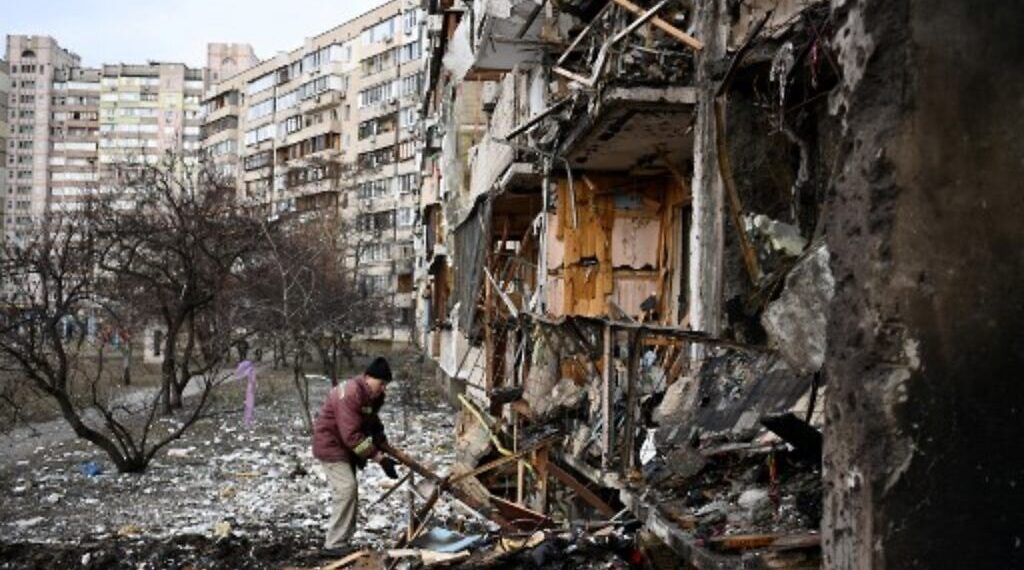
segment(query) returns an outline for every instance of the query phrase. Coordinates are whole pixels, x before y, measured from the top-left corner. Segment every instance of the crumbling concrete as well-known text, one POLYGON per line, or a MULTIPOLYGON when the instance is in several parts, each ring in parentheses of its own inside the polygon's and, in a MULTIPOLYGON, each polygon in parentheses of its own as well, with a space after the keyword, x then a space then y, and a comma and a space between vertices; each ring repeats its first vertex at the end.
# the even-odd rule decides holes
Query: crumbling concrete
POLYGON ((826 232, 837 287, 830 313, 825 371, 830 390, 825 437, 825 565, 830 568, 1015 568, 1024 566, 1020 513, 1024 511, 1024 450, 1019 441, 1024 385, 1023 304, 1019 287, 1024 269, 1024 201, 1020 200, 1024 174, 1021 102, 1024 96, 1024 5, 995 1, 888 2, 877 0, 834 1, 843 81, 831 104, 842 119, 844 148, 830 199, 826 232))
POLYGON ((762 323, 772 342, 792 369, 801 374, 817 372, 823 364, 827 343, 826 333, 828 308, 834 293, 835 284, 829 265, 829 253, 827 247, 823 244, 812 250, 792 268, 785 281, 785 286, 779 298, 768 306, 762 316, 762 323))

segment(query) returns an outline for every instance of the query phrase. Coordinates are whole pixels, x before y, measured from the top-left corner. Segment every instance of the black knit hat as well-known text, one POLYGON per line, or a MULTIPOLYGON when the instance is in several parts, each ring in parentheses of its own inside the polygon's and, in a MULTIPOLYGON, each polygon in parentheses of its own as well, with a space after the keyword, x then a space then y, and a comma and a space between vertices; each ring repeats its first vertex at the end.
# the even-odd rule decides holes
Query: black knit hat
POLYGON ((386 383, 392 381, 392 375, 390 367, 386 359, 382 357, 377 357, 368 367, 365 372, 366 375, 376 378, 386 383))

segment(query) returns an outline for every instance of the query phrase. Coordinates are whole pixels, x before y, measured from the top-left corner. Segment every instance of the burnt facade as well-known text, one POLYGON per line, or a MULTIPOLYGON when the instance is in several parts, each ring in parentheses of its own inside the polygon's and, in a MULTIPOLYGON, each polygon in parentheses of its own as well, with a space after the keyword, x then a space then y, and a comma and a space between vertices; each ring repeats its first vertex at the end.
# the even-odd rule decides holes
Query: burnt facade
MULTIPOLYGON (((417 297, 418 340, 439 365, 460 406, 459 467, 481 497, 513 515, 554 523, 629 515, 695 568, 942 566, 923 553, 921 532, 902 527, 911 520, 929 529, 939 521, 926 493, 955 489, 964 479, 951 476, 933 487, 908 486, 934 469, 936 457, 967 469, 966 459, 933 439, 937 433, 961 446, 987 435, 987 453, 1006 445, 1005 434, 988 426, 954 432, 942 417, 975 417, 968 409, 1013 393, 1000 374, 1013 363, 984 349, 984 363, 960 353, 952 339, 970 323, 991 325, 974 336, 985 346, 1003 345, 1018 360, 1009 287, 1021 268, 1014 244, 1020 201, 994 189, 1020 172, 1021 164, 988 155, 974 157, 992 167, 967 176, 969 159, 947 156, 942 112, 970 134, 1020 146, 986 114, 966 109, 975 81, 955 79, 953 93, 942 92, 940 66, 1019 16, 1007 7, 1004 21, 980 16, 949 46, 937 38, 953 22, 918 5, 871 11, 871 2, 631 2, 427 1, 429 56, 424 127, 417 297), (1000 210, 971 220, 981 240, 964 240, 954 221, 979 207, 1000 210), (939 316, 976 298, 982 288, 979 316, 956 322, 939 316), (955 269, 972 258, 1003 267, 988 277, 955 269), (962 384, 970 366, 992 371, 990 384, 962 384), (977 180, 974 198, 963 197, 963 180, 977 180), (937 206, 928 201, 946 191, 949 199, 937 206), (927 244, 950 244, 940 254, 927 244)), ((961 521, 998 514, 990 481, 985 494, 962 495, 961 521)), ((986 534, 971 555, 1009 548, 986 534)), ((1015 467, 989 466, 1001 486, 1014 480, 1015 467)), ((1010 42, 987 51, 1009 57, 1021 47, 1010 42)), ((964 64, 980 76, 994 69, 964 64)), ((1003 71, 1006 87, 1020 85, 1003 71)))

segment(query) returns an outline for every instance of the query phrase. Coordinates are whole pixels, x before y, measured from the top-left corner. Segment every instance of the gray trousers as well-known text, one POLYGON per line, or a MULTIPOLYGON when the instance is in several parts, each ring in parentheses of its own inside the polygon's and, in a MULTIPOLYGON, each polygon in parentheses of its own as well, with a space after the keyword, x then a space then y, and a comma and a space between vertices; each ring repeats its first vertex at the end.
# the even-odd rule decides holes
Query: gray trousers
POLYGON ((335 548, 343 546, 351 539, 355 531, 358 497, 358 489, 353 465, 346 462, 321 462, 332 492, 332 512, 327 531, 325 543, 325 548, 335 548))

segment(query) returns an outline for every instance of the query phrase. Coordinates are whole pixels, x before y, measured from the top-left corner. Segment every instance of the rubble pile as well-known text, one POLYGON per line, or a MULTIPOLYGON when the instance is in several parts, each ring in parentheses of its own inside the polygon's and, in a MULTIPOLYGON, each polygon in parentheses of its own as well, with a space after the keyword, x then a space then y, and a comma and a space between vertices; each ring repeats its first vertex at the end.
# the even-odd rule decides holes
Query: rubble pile
MULTIPOLYGON (((6 496, 0 508, 3 540, 57 543, 74 536, 88 542, 123 537, 143 537, 147 539, 172 539, 177 536, 264 536, 267 531, 322 538, 321 529, 329 514, 329 489, 317 462, 311 457, 309 437, 302 433, 296 401, 288 392, 263 399, 257 407, 255 425, 246 429, 239 414, 216 415, 199 423, 142 474, 119 474, 87 444, 74 440, 42 441, 34 450, 0 467, 0 484, 6 496)), ((396 403, 381 411, 392 441, 437 467, 453 463, 453 417, 447 408, 435 405, 407 413, 408 431, 404 430, 403 412, 396 403)), ((405 492, 392 494, 382 503, 360 510, 358 544, 379 544, 404 526, 405 492)), ((374 464, 359 473, 362 506, 373 503, 392 483, 374 464)), ((465 527, 467 515, 444 503, 438 507, 437 518, 447 524, 465 527)), ((161 420, 159 429, 172 429, 176 420, 161 420)), ((326 385, 314 390, 314 401, 326 394, 326 385)))

